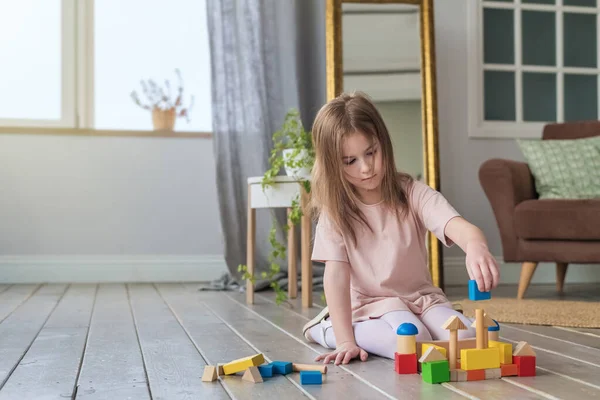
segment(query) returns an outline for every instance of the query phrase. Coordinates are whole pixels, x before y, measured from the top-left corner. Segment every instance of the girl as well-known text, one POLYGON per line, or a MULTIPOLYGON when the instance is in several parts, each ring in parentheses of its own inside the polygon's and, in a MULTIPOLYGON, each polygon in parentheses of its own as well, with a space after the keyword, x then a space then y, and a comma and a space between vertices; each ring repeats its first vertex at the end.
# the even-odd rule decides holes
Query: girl
POLYGON ((305 325, 303 332, 306 339, 332 350, 317 357, 316 361, 347 363, 356 356, 365 361, 369 353, 393 359, 396 348, 396 328, 404 322, 414 323, 418 330, 417 341, 448 340, 448 333, 441 327, 450 316, 457 315, 469 329, 459 331, 459 338, 475 337, 475 332, 467 318, 453 309, 441 289, 433 286, 427 265, 426 230, 431 231, 446 247, 455 243, 466 252, 466 265, 469 276, 477 281, 479 290, 488 291, 496 287, 499 277, 498 266, 488 250, 485 237, 479 229, 462 218, 440 193, 396 170, 390 136, 381 116, 370 100, 363 94, 343 94, 329 102, 319 111, 313 126, 313 138, 316 155, 312 180, 312 210, 319 215, 314 242, 312 260, 325 262, 324 287, 328 305, 317 317, 305 325))

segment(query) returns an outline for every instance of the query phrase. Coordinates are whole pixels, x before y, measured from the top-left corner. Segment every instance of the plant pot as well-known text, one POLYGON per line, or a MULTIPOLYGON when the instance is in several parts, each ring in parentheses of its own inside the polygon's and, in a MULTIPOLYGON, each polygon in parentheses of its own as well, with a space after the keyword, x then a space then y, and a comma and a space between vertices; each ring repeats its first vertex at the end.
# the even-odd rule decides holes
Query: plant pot
POLYGON ((297 150, 293 149, 284 149, 283 152, 284 168, 288 176, 296 178, 306 179, 310 179, 311 173, 310 168, 306 167, 297 167, 299 162, 309 157, 308 151, 305 149, 301 149, 296 155, 297 150))
POLYGON ((175 108, 165 110, 157 108, 152 109, 152 119, 154 130, 168 130, 172 131, 174 129, 175 121, 176 117, 175 108))

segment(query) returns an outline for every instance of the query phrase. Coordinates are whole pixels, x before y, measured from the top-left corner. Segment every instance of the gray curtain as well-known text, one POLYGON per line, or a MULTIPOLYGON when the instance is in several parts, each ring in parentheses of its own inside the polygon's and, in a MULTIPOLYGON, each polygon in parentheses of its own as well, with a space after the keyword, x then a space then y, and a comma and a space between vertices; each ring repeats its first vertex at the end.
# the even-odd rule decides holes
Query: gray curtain
MULTIPOLYGON (((260 176, 269 168, 268 160, 272 143, 272 135, 281 125, 288 108, 299 108, 305 128, 310 129, 315 114, 326 99, 325 72, 325 31, 324 27, 325 7, 324 0, 207 0, 207 13, 211 52, 213 113, 213 137, 220 215, 224 236, 225 258, 230 274, 223 278, 223 282, 240 282, 237 266, 246 263, 247 189, 247 177, 260 176)), ((257 210, 255 276, 260 279, 260 272, 269 270, 267 256, 270 249, 268 234, 271 227, 273 210, 257 210)), ((274 212, 280 228, 286 221, 285 210, 279 209, 274 212)), ((256 290, 267 287, 269 282, 257 281, 256 290)), ((286 278, 288 266, 283 262, 281 278, 286 278)), ((279 228, 279 240, 287 244, 279 228)))

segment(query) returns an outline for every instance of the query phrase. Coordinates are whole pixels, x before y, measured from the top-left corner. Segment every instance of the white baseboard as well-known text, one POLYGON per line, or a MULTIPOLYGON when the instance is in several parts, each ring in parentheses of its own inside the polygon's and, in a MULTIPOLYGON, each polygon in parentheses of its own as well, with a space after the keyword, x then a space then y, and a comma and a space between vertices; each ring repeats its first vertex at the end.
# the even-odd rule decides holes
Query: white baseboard
POLYGON ((81 283, 86 282, 152 282, 209 281, 219 278, 227 270, 223 255, 164 256, 110 255, 108 256, 0 256, 0 283, 35 283, 46 282, 50 283, 63 282, 81 283))
MULTIPOLYGON (((596 264, 569 264, 565 280, 565 284, 572 283, 595 283, 600 282, 600 265, 596 264)), ((466 285, 469 279, 466 269, 464 257, 444 257, 444 281, 445 285, 466 285)), ((519 282, 521 267, 521 263, 504 263, 501 257, 496 257, 500 270, 500 283, 505 284, 515 284, 519 282)), ((556 268, 554 263, 548 263, 542 262, 538 266, 531 282, 533 284, 554 284, 556 281, 556 268)))

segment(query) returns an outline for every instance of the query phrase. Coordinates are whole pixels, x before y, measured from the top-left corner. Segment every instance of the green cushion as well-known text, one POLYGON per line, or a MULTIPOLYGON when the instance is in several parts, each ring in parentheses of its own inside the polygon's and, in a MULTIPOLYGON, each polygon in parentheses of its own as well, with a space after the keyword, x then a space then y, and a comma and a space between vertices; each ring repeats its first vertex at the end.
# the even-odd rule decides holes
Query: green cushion
POLYGON ((534 178, 536 190, 540 199, 583 199, 600 198, 600 135, 591 138, 568 140, 543 140, 517 139, 517 143, 527 162, 534 178))

